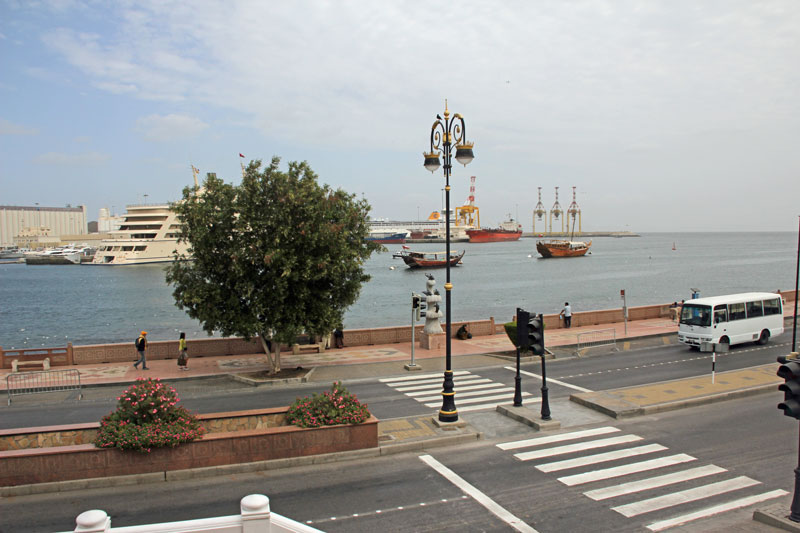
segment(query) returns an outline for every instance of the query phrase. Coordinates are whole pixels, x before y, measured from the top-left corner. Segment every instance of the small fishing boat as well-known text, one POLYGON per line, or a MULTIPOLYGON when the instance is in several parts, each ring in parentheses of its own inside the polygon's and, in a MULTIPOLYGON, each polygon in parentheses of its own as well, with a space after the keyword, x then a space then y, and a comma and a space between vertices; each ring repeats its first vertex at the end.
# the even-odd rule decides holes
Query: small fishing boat
MULTIPOLYGON (((408 250, 404 250, 395 254, 394 257, 399 257, 411 268, 431 268, 444 267, 448 264, 446 252, 420 252, 408 250)), ((451 251, 449 263, 451 267, 459 264, 466 250, 459 252, 451 251)))
POLYGON ((592 241, 585 242, 579 241, 555 240, 537 241, 537 251, 541 254, 543 258, 562 257, 577 257, 586 255, 592 245, 592 241))

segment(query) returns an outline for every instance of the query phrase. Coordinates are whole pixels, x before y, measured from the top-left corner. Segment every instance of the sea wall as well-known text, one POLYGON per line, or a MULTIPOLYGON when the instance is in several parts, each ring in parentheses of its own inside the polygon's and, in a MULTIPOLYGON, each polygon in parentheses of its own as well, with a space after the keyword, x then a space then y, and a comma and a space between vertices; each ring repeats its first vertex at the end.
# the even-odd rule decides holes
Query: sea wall
MULTIPOLYGON (((210 432, 198 440, 182 444, 175 448, 158 448, 149 453, 98 448, 88 443, 39 448, 0 450, 0 487, 50 482, 180 470, 332 453, 378 447, 378 420, 373 416, 362 424, 329 426, 318 428, 303 428, 281 425, 251 429, 210 432)), ((51 434, 55 428, 24 428, 3 432, 24 432, 31 441, 36 439, 29 430, 34 429, 51 434)), ((224 413, 229 420, 221 425, 242 423, 240 413, 224 413)), ((262 410, 266 417, 274 415, 285 416, 286 408, 262 410)), ((259 416, 253 411, 243 416, 252 420, 259 416)), ((71 432, 70 426, 62 426, 62 431, 71 432)), ((75 428, 81 431, 89 428, 75 428)))
MULTIPOLYGON (((0 347, 0 361, 3 368, 11 368, 13 359, 26 360, 39 360, 49 357, 51 366, 82 365, 135 361, 138 357, 133 341, 123 343, 74 346, 70 344, 63 348, 11 350, 5 351, 0 347)), ((256 338, 248 341, 242 338, 219 338, 191 339, 187 343, 191 358, 210 356, 229 356, 244 355, 264 352, 260 342, 256 338)), ((411 325, 364 329, 350 329, 344 331, 344 345, 348 347, 411 342, 411 325)), ((148 360, 178 359, 178 340, 172 341, 148 341, 148 360)), ((495 334, 496 330, 493 317, 486 320, 478 320, 452 323, 453 335, 463 323, 469 324, 471 333, 478 336, 495 334)), ((423 329, 424 325, 417 325, 415 334, 418 338, 423 329)), ((281 351, 292 351, 290 346, 282 346, 281 351)))

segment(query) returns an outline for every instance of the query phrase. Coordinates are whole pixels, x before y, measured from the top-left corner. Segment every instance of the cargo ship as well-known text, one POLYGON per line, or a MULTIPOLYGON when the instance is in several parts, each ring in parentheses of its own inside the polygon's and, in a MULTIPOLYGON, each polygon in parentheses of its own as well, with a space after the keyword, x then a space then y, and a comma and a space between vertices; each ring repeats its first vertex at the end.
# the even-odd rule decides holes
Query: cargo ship
POLYGON ((510 241, 516 241, 522 236, 522 226, 513 219, 509 217, 509 219, 501 224, 499 228, 491 228, 469 229, 466 232, 469 238, 469 242, 476 243, 510 241))
POLYGON ((366 240, 382 244, 404 244, 407 237, 409 236, 410 232, 403 230, 398 230, 394 231, 371 231, 366 240))

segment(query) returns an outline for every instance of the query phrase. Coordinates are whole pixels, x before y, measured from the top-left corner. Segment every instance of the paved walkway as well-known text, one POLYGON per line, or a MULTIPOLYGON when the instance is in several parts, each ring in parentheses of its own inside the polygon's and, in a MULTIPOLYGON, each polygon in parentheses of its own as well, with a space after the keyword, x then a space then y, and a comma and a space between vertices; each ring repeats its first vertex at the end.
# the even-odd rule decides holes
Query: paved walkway
MULTIPOLYGON (((74 368, 80 371, 82 385, 89 385, 132 382, 141 377, 156 377, 167 380, 245 372, 255 372, 269 369, 266 354, 191 358, 191 341, 189 341, 189 371, 183 371, 178 368, 175 359, 148 361, 148 371, 132 367, 135 356, 132 352, 130 364, 114 363, 52 367, 54 370, 74 368)), ((316 368, 314 380, 325 381, 389 375, 405 372, 403 365, 411 362, 412 348, 410 341, 402 343, 365 346, 328 350, 321 354, 306 354, 294 355, 290 352, 281 353, 282 368, 316 368)), ((677 324, 666 317, 625 323, 616 323, 551 330, 546 331, 546 342, 548 349, 576 345, 578 334, 590 331, 614 329, 618 342, 654 335, 677 333, 677 324)), ((489 355, 512 351, 514 347, 504 332, 489 336, 477 336, 465 341, 453 339, 450 352, 454 358, 453 367, 464 366, 457 362, 461 357, 468 356, 489 355)), ((414 352, 415 362, 425 369, 443 367, 445 349, 429 350, 421 349, 418 342, 414 352)), ((4 368, 0 373, 0 390, 6 390, 6 376, 12 372, 4 368)))

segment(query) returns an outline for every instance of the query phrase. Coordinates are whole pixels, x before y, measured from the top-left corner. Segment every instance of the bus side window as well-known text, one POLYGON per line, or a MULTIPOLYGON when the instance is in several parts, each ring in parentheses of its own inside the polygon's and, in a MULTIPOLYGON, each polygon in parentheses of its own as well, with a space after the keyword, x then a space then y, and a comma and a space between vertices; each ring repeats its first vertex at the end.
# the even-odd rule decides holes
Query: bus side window
POLYGON ((764 311, 764 315, 770 315, 781 314, 781 303, 779 298, 764 300, 763 305, 764 311))
POLYGON ((727 322, 727 306, 723 304, 724 305, 719 305, 715 306, 714 313, 714 323, 716 324, 720 323, 727 322))
POLYGON ((746 318, 745 309, 745 303, 733 303, 729 305, 729 321, 741 320, 746 318))
POLYGON ((752 318, 759 317, 763 316, 762 301, 752 301, 746 303, 747 318, 752 318))

